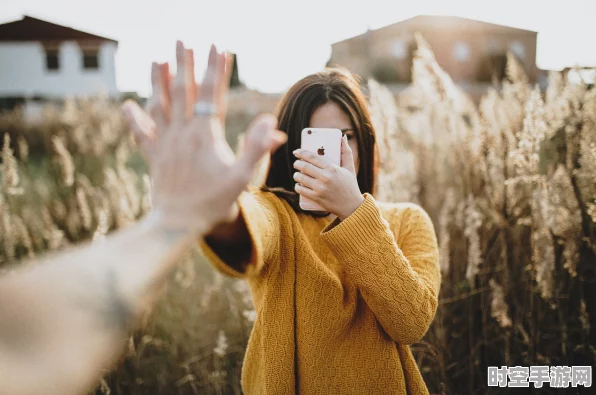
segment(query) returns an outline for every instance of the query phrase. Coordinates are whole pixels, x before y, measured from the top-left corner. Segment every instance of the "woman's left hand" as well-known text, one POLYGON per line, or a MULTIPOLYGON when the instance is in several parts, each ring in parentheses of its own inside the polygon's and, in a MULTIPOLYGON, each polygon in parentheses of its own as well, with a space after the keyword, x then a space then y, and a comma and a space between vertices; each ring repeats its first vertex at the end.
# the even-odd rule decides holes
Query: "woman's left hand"
POLYGON ((345 136, 343 137, 341 150, 341 167, 334 164, 325 158, 305 150, 301 149, 294 151, 294 155, 299 159, 294 162, 294 168, 298 170, 294 175, 294 179, 297 183, 294 190, 299 194, 314 201, 325 209, 343 220, 353 213, 365 200, 358 185, 352 152, 345 136))

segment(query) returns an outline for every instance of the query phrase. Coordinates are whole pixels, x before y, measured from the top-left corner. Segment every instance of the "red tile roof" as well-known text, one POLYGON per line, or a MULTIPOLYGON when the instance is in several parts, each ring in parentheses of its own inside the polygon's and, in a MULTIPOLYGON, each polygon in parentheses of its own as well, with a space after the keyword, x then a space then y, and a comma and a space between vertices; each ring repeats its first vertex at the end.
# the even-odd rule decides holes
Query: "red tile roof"
POLYGON ((88 33, 28 16, 24 16, 23 19, 16 21, 3 24, 0 24, 0 41, 40 41, 44 42, 51 41, 63 41, 67 40, 84 41, 109 41, 115 43, 118 41, 88 33))

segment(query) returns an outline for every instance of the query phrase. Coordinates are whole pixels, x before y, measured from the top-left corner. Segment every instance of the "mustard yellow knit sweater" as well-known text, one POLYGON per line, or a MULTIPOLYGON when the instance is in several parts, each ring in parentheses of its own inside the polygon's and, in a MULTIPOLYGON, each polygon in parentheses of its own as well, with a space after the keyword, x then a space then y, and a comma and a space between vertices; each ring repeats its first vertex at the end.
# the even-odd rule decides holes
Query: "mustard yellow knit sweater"
POLYGON ((225 274, 246 279, 251 289, 257 316, 247 349, 242 372, 242 385, 245 394, 428 394, 427 389, 408 345, 416 342, 422 338, 434 317, 437 307, 440 282, 437 241, 431 220, 421 208, 413 204, 380 204, 366 193, 364 203, 344 221, 323 219, 296 213, 285 201, 270 193, 253 191, 243 193, 240 198, 240 207, 252 240, 252 256, 249 264, 240 272, 223 263, 204 240, 200 242, 203 253, 216 268, 225 274))

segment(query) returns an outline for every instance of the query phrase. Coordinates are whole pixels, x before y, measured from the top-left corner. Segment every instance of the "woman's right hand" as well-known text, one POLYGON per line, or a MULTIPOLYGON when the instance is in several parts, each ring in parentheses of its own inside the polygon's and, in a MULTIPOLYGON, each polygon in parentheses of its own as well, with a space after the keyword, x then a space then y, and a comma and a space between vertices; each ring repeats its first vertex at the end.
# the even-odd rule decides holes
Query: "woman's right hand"
POLYGON ((152 179, 152 199, 154 215, 161 215, 168 227, 192 232, 198 235, 207 233, 219 224, 234 221, 238 216, 237 198, 250 181, 260 159, 283 144, 286 139, 285 134, 276 130, 276 118, 271 115, 262 115, 255 120, 248 129, 243 152, 236 158, 225 139, 223 119, 226 111, 222 108, 227 90, 226 65, 226 56, 217 52, 213 45, 210 52, 207 71, 198 91, 195 87, 193 53, 178 42, 176 50, 177 72, 174 78, 170 78, 168 65, 153 64, 152 73, 153 97, 147 102, 150 116, 131 100, 123 104, 123 111, 148 162, 152 179), (196 96, 197 101, 218 104, 218 114, 195 116, 193 112, 196 96))

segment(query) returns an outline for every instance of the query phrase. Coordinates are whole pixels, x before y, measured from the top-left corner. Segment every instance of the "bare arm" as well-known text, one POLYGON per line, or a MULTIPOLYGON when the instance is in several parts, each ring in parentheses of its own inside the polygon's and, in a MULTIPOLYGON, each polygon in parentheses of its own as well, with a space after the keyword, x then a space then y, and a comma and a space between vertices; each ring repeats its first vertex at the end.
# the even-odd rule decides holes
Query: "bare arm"
POLYGON ((119 353, 126 343, 129 329, 144 308, 152 302, 179 257, 193 243, 194 237, 190 232, 168 228, 158 214, 154 213, 133 227, 119 232, 100 244, 86 245, 54 256, 41 263, 18 270, 0 279, 0 388, 0 392, 10 394, 71 394, 82 393, 98 381, 100 369, 107 366, 119 353))
MULTIPOLYGON (((252 124, 247 133, 249 138, 245 151, 236 159, 225 140, 221 123, 210 113, 192 116, 195 86, 194 77, 188 70, 194 63, 192 52, 177 44, 177 72, 171 91, 168 66, 153 64, 152 76, 153 96, 148 107, 152 118, 131 102, 125 104, 124 112, 148 160, 152 182, 153 212, 139 223, 108 237, 104 243, 83 246, 16 269, 0 279, 0 394, 22 395, 29 394, 80 394, 88 389, 124 346, 128 331, 140 313, 153 301, 176 261, 197 239, 217 225, 237 216, 238 208, 235 202, 250 180, 258 162, 266 153, 283 143, 283 134, 275 129, 275 117, 262 117, 252 124)), ((225 67, 225 55, 219 54, 212 46, 207 71, 197 100, 209 103, 216 101, 215 90, 225 67)))

